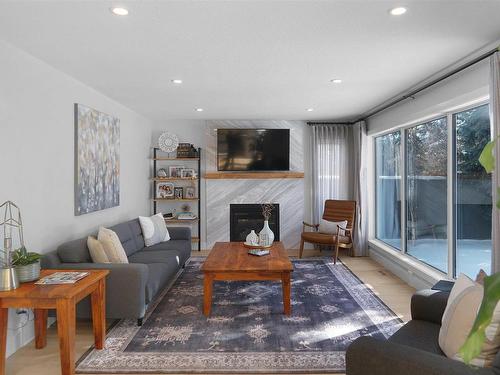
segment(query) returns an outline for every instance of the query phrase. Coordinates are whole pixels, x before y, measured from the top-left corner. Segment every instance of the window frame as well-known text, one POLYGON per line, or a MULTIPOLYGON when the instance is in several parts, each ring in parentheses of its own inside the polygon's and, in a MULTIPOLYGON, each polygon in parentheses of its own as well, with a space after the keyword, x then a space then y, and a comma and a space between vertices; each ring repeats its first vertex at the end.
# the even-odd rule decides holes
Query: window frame
POLYGON ((378 241, 392 250, 415 261, 419 264, 452 279, 456 277, 456 236, 457 232, 456 211, 455 207, 456 201, 456 163, 457 159, 456 152, 456 125, 453 116, 458 113, 482 106, 486 104, 490 106, 490 99, 484 98, 448 109, 442 112, 433 114, 402 124, 372 135, 372 161, 373 171, 372 179, 373 193, 372 206, 374 215, 370 216, 374 219, 373 231, 370 235, 370 240, 378 241), (445 118, 447 127, 447 221, 448 253, 447 273, 413 256, 407 252, 407 219, 406 215, 407 197, 406 185, 407 157, 407 137, 406 139, 407 130, 419 125, 436 120, 445 118), (401 249, 396 248, 376 237, 378 223, 377 222, 377 171, 376 161, 377 157, 376 138, 400 131, 400 137, 401 141, 400 146, 400 195, 401 203, 401 249))

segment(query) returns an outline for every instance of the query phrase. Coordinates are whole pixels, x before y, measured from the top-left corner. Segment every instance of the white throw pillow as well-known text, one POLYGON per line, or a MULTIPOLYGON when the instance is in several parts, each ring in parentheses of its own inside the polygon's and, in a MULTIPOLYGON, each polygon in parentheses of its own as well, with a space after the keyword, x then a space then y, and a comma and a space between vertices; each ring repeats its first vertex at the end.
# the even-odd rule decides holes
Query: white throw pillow
POLYGON ((117 235, 114 231, 100 226, 97 239, 100 241, 108 258, 111 263, 129 263, 126 253, 117 235))
POLYGON ((87 241, 87 245, 89 249, 89 252, 93 262, 96 263, 110 263, 110 261, 101 242, 94 237, 92 236, 88 236, 87 241))
POLYGON ((464 343, 472 327, 482 300, 483 294, 483 287, 472 280, 462 273, 457 279, 451 291, 442 319, 442 323, 439 334, 439 345, 447 357, 458 360, 462 360, 458 352, 460 348, 464 343))
POLYGON ((145 217, 139 216, 139 221, 141 226, 144 239, 146 247, 152 246, 161 242, 165 242, 170 240, 170 236, 164 219, 162 214, 159 213, 150 217, 145 217))
MULTIPOLYGON (((337 234, 339 230, 338 225, 342 227, 347 227, 347 220, 335 222, 333 221, 329 221, 322 219, 321 219, 318 232, 328 234, 335 235, 337 234)), ((339 234, 343 237, 345 235, 345 231, 341 230, 339 234)))

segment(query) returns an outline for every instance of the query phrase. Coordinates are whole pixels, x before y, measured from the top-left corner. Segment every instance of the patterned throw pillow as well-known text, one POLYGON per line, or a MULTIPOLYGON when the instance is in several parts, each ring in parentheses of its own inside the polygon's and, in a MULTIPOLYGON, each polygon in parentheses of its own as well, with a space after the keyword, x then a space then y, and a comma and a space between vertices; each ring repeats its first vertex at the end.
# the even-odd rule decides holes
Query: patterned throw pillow
POLYGON ((102 245, 110 263, 129 263, 126 253, 117 234, 114 231, 100 226, 97 238, 102 245))
POLYGON ((162 214, 159 213, 150 217, 143 217, 139 216, 139 221, 141 226, 144 239, 146 247, 152 246, 161 242, 165 242, 170 240, 170 236, 167 228, 162 214))

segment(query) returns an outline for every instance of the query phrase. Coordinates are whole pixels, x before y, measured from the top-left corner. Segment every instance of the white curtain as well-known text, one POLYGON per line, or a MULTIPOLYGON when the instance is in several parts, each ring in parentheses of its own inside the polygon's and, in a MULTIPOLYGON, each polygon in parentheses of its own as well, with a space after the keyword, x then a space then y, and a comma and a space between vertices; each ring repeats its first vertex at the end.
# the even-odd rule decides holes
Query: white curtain
MULTIPOLYGON (((493 218, 492 243, 492 272, 500 272, 500 210, 496 208, 496 203, 500 197, 497 191, 497 187, 500 187, 500 140, 497 141, 494 151, 496 162, 495 169, 493 173, 493 210, 492 214, 493 218)), ((490 118, 492 122, 494 139, 498 139, 500 135, 500 52, 497 52, 490 57, 490 118)))
POLYGON ((313 193, 313 221, 318 224, 322 216, 325 200, 330 199, 353 199, 353 162, 352 158, 353 140, 353 128, 349 125, 312 125, 312 143, 313 193))
POLYGON ((354 192, 353 197, 357 202, 357 206, 354 245, 354 255, 359 256, 368 256, 368 224, 367 167, 367 144, 366 125, 364 121, 360 121, 353 125, 353 163, 354 173, 353 188, 354 192))

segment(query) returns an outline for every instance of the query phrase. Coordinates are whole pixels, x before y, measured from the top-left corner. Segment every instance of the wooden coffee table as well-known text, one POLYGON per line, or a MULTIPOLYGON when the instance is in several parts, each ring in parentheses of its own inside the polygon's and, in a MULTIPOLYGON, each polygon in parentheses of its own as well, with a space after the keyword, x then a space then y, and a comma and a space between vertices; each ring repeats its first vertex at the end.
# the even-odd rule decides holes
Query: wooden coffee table
MULTIPOLYGON (((35 349, 43 349, 46 345, 47 323, 47 313, 49 309, 56 309, 57 319, 57 330, 59 338, 61 369, 62 375, 73 375, 75 371, 75 342, 76 304, 86 296, 91 295, 92 316, 94 335, 94 344, 96 349, 103 349, 106 334, 105 307, 105 279, 110 270, 75 270, 79 272, 88 271, 89 275, 73 284, 57 285, 37 285, 33 282, 24 283, 16 290, 0 292, 0 375, 5 375, 5 359, 8 317, 8 308, 34 308, 35 322, 35 349)), ((41 277, 49 275, 59 270, 42 270, 41 277)), ((65 272, 73 270, 60 270, 65 272)))
POLYGON ((287 316, 291 314, 290 292, 291 286, 291 272, 293 272, 293 266, 287 254, 282 242, 275 242, 270 249, 270 254, 265 256, 260 257, 248 254, 248 249, 240 242, 217 242, 214 246, 201 268, 204 274, 204 302, 203 311, 206 316, 210 314, 212 298, 213 281, 222 280, 256 281, 267 280, 282 280, 284 312, 287 316))

